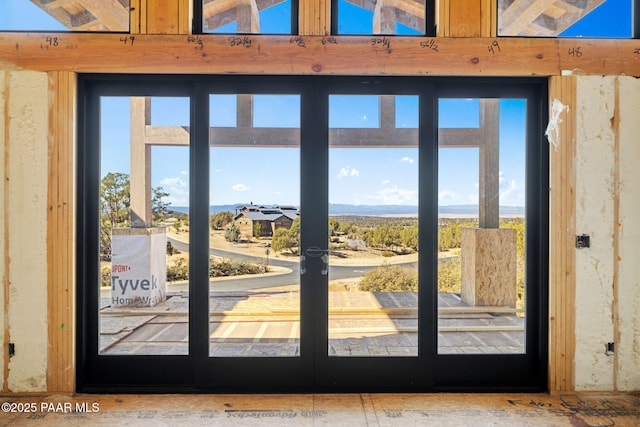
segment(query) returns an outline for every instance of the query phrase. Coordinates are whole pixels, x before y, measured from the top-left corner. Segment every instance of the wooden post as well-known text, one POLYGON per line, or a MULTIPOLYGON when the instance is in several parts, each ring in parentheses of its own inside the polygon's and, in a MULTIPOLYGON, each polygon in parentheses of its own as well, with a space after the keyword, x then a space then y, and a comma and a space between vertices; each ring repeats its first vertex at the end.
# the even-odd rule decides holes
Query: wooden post
POLYGON ((318 35, 322 36, 331 34, 331 0, 299 0, 299 14, 298 18, 299 28, 298 27, 300 36, 307 35, 318 35))
POLYGON ((479 159, 479 224, 480 228, 499 228, 499 100, 495 99, 480 99, 480 126, 483 132, 483 140, 480 146, 479 159))
POLYGON ((54 71, 49 73, 49 139, 48 154, 49 164, 47 206, 47 269, 48 327, 47 392, 56 393, 70 393, 75 391, 75 353, 74 337, 75 275, 74 264, 75 254, 74 211, 75 133, 76 77, 75 73, 54 71))
POLYGON ((131 227, 151 227, 152 214, 151 213, 151 146, 146 143, 146 128, 150 123, 151 110, 149 97, 131 97, 131 132, 130 149, 131 153, 130 162, 130 201, 131 227))
POLYGON ((380 126, 381 128, 392 129, 396 127, 395 120, 396 109, 395 106, 395 96, 391 95, 381 95, 379 98, 379 114, 380 126))
POLYGON ((549 101, 558 100, 570 109, 561 115, 562 122, 559 123, 559 139, 556 147, 550 146, 550 202, 549 287, 549 391, 572 391, 575 386, 574 376, 575 334, 575 304, 576 282, 575 260, 576 212, 576 168, 575 164, 576 154, 575 129, 576 76, 555 76, 550 78, 549 101))

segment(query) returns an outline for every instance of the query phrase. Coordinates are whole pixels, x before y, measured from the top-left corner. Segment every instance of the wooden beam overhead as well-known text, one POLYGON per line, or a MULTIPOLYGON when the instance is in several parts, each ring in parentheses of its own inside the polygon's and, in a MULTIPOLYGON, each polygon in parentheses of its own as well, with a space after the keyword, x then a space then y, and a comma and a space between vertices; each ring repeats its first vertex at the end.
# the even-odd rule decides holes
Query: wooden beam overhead
POLYGON ((57 20, 62 24, 71 30, 78 31, 129 31, 129 0, 55 0, 51 1, 41 0, 31 0, 31 2, 42 9, 57 20))
POLYGON ((505 36, 517 36, 521 35, 532 36, 556 36, 578 21, 597 7, 601 5, 606 0, 585 0, 577 2, 570 0, 498 0, 498 34, 505 36))
POLYGON ((565 70, 583 74, 640 76, 640 40, 479 38, 458 38, 396 37, 383 39, 378 36, 334 36, 330 44, 324 36, 246 36, 241 44, 236 37, 217 35, 199 35, 200 43, 194 43, 193 38, 185 35, 140 35, 125 37, 119 34, 0 33, 0 66, 7 69, 26 69, 44 71, 102 72, 109 73, 199 73, 335 75, 406 75, 541 76, 559 75, 565 70))

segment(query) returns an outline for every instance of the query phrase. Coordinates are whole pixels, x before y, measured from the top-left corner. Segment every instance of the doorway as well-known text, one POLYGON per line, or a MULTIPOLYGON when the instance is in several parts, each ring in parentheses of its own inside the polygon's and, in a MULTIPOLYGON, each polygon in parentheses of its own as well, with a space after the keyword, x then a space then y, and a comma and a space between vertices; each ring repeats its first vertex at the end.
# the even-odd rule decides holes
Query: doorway
POLYGON ((548 157, 542 134, 547 82, 537 79, 386 78, 234 77, 87 76, 80 77, 78 192, 79 203, 78 302, 78 391, 365 391, 544 390, 546 386, 547 199, 548 157))

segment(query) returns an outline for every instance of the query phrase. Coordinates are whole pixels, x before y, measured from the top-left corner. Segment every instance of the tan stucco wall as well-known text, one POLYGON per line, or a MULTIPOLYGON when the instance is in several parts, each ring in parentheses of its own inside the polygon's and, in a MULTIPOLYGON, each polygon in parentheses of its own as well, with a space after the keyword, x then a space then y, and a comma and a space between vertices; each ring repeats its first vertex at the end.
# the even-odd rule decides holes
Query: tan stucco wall
POLYGON ((591 235, 591 248, 576 250, 576 327, 575 382, 577 390, 640 390, 640 295, 638 257, 640 249, 640 218, 636 215, 640 210, 640 149, 639 145, 640 131, 640 80, 628 77, 614 77, 584 76, 577 79, 576 134, 577 157, 576 162, 576 233, 591 235), (605 344, 615 341, 617 355, 605 353, 605 344), (615 133, 617 104, 619 109, 620 129, 618 142, 615 133), (615 259, 615 245, 617 245, 619 258, 615 259), (616 320, 620 337, 616 339, 616 320), (616 97, 616 86, 619 82, 619 89, 616 97), (617 307, 615 291, 617 286, 617 307))
POLYGON ((10 341, 15 344, 15 355, 8 361, 8 378, 3 378, 9 391, 16 392, 46 391, 47 347, 47 300, 46 213, 48 166, 48 77, 46 73, 30 72, 0 71, 0 104, 4 110, 0 127, 0 139, 3 148, 0 152, 0 161, 3 177, 0 187, 3 202, 0 232, 1 252, 0 273, 2 280, 2 294, 8 291, 8 311, 5 304, 0 304, 1 316, 7 323, 10 341))

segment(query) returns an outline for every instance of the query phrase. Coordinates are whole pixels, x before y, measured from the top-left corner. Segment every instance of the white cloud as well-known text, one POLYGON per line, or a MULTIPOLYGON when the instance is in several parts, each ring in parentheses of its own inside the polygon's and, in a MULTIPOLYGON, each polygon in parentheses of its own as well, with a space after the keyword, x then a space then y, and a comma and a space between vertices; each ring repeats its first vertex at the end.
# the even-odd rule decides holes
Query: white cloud
POLYGON ((393 205, 418 205, 418 191, 416 190, 403 189, 396 187, 386 188, 378 192, 378 195, 374 196, 368 196, 369 199, 372 199, 382 204, 393 205))
POLYGON ((160 181, 160 185, 162 186, 173 187, 185 187, 187 186, 186 181, 179 177, 166 177, 160 181))
POLYGON ((405 162, 411 164, 415 163, 414 162, 414 159, 411 158, 407 156, 404 157, 400 160, 403 162, 405 162))
POLYGON ((363 121, 367 121, 368 119, 366 114, 364 114, 362 118, 363 121))
POLYGON ((187 182, 179 177, 165 177, 158 183, 169 195, 164 198, 164 201, 169 203, 174 206, 187 206, 189 203, 189 194, 187 182))
POLYGON ((461 198, 459 194, 453 191, 445 190, 438 192, 438 199, 440 204, 444 204, 456 202, 456 201, 460 201, 461 198))
POLYGON ((350 177, 358 177, 360 174, 359 170, 358 170, 354 168, 353 169, 347 166, 340 169, 338 176, 338 180, 344 177, 352 176, 350 177))
POLYGON ((501 204, 505 203, 509 204, 514 203, 523 203, 523 199, 521 201, 518 193, 519 188, 516 179, 509 179, 505 177, 503 172, 501 170, 499 173, 499 186, 500 196, 499 194, 501 204))
POLYGON ((188 175, 188 171, 183 170, 183 171, 180 172, 181 175, 188 175))
POLYGON ((246 191, 250 189, 250 187, 244 184, 240 183, 236 184, 231 187, 234 191, 240 191, 238 192, 246 191))
POLYGON ((382 181, 381 184, 382 185, 386 185, 390 184, 391 181, 386 179, 382 181))

